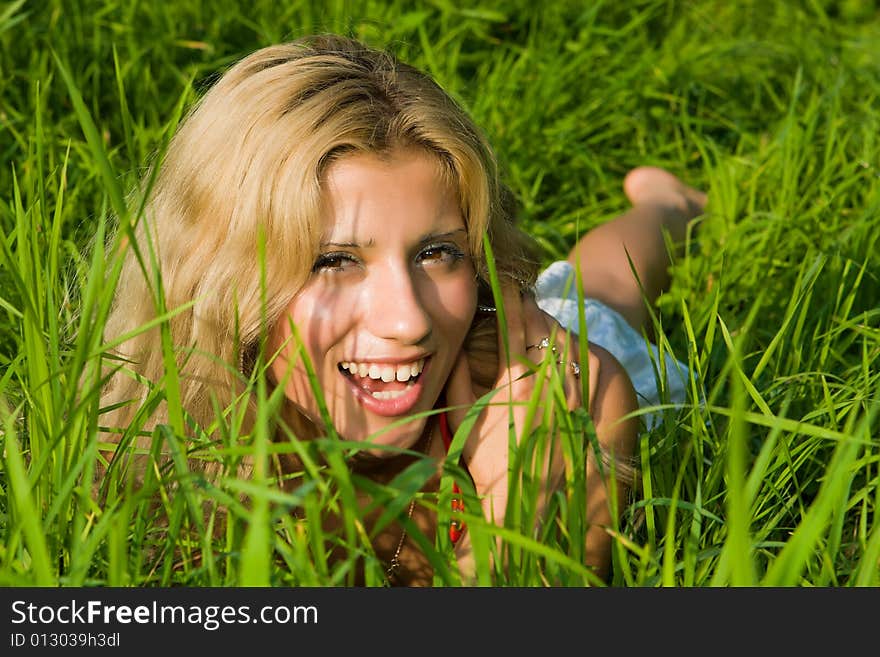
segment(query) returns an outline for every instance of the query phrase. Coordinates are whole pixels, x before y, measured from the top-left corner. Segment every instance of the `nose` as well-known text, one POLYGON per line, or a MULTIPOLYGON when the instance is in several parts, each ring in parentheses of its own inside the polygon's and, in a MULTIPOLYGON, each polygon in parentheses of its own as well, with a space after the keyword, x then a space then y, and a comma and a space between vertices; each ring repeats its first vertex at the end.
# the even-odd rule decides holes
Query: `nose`
POLYGON ((432 327, 431 317, 425 304, 425 281, 418 280, 419 274, 404 266, 385 267, 371 274, 365 301, 370 332, 377 337, 410 345, 418 344, 430 334, 432 327))

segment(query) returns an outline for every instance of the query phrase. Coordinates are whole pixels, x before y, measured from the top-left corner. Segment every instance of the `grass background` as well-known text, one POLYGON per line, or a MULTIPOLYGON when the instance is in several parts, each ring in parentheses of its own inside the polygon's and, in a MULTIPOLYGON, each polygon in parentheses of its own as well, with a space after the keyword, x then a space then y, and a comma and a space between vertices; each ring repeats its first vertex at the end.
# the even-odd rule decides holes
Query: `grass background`
MULTIPOLYGON (((880 146, 880 6, 875 0, 534 2, 232 2, 20 1, 0 3, 0 500, 0 585, 329 584, 349 582, 355 557, 377 567, 353 517, 342 539, 356 556, 328 566, 314 527, 291 519, 290 508, 344 500, 346 487, 316 487, 301 498, 284 497, 259 478, 246 490, 256 502, 252 511, 235 507, 235 481, 212 489, 177 467, 150 484, 163 497, 164 520, 194 532, 155 540, 156 524, 145 495, 125 490, 104 507, 96 503, 89 484, 96 463, 99 416, 95 394, 77 394, 77 381, 98 363, 101 318, 111 291, 103 282, 114 261, 101 249, 90 249, 190 102, 231 62, 258 47, 315 31, 339 31, 389 49, 430 72, 467 107, 495 144, 505 173, 522 207, 522 221, 542 244, 548 262, 564 254, 582 232, 626 208, 620 185, 625 171, 639 164, 663 165, 709 193, 711 202, 686 255, 674 264, 675 285, 663 299, 658 324, 665 345, 692 368, 692 399, 706 402, 666 411, 666 422, 640 439, 641 496, 627 511, 615 539, 613 586, 880 586, 880 440, 878 434, 880 300, 880 146), (198 510, 206 500, 231 504, 233 520, 219 538, 200 523, 198 510), (156 540, 158 557, 145 556, 143 546, 156 540), (167 496, 172 479, 183 493, 167 496)), ((577 565, 577 547, 559 539, 531 540, 511 530, 506 534, 519 567, 485 576, 483 584, 538 586, 595 583, 577 565)), ((434 555, 438 585, 456 585, 439 548, 434 555)), ((389 494, 389 508, 401 514, 409 498, 389 494)), ((181 438, 166 428, 155 439, 179 447, 181 438)), ((399 487, 410 490, 424 472, 416 468, 399 487)), ((254 450, 269 448, 257 434, 254 450)))

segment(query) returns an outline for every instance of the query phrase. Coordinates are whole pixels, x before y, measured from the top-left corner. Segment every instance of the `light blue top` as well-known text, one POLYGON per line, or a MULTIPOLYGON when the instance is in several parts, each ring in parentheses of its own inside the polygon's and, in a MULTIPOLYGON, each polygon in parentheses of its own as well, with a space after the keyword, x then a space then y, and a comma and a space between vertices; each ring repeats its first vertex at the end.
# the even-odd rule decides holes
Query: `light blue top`
MULTIPOLYGON (((661 360, 658 348, 636 331, 617 311, 594 299, 586 298, 584 306, 588 340, 607 350, 619 361, 630 377, 641 407, 665 404, 683 404, 686 399, 687 366, 666 352, 661 360)), ((552 316, 565 328, 579 334, 579 318, 574 267, 566 261, 555 261, 539 275, 536 284, 536 296, 539 307, 552 316)), ((660 419, 658 412, 649 412, 642 416, 648 429, 653 428, 660 419)))

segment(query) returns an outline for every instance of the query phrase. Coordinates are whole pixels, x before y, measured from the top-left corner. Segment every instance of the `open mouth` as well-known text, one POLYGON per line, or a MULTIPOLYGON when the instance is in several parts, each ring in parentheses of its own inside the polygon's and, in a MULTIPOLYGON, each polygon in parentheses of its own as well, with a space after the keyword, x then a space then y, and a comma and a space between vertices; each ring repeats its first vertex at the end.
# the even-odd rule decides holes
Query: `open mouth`
POLYGON ((339 371, 361 389, 377 400, 392 400, 402 397, 417 383, 426 364, 426 357, 409 363, 393 364, 342 362, 338 364, 339 371))

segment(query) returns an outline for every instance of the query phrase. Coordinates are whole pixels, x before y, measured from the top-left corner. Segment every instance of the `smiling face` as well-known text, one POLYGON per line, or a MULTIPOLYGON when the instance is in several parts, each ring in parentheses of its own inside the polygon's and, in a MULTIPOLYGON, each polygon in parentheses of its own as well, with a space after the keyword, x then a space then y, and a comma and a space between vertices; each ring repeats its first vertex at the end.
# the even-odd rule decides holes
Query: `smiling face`
POLYGON ((308 418, 320 425, 318 406, 302 362, 296 358, 297 347, 289 324, 293 322, 314 370, 336 430, 344 439, 410 448, 418 441, 425 419, 398 423, 404 417, 433 408, 448 378, 472 322, 476 305, 476 285, 465 226, 455 192, 445 180, 438 159, 421 149, 396 150, 387 158, 364 154, 345 155, 328 167, 325 178, 326 200, 320 253, 309 280, 287 308, 270 335, 269 354, 281 351, 270 367, 274 380, 285 382, 285 395, 308 418), (398 422, 395 428, 375 434, 398 422))

